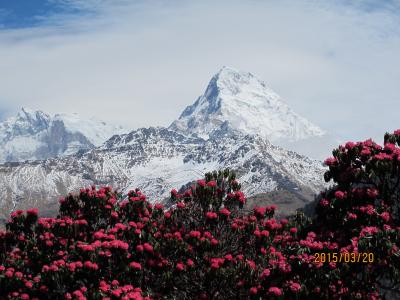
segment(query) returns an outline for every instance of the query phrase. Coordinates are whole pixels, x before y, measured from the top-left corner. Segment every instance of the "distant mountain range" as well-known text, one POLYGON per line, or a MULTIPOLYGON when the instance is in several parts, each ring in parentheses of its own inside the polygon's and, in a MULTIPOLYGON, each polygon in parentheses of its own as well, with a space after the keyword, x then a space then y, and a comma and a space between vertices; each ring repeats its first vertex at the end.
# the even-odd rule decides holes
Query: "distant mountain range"
POLYGON ((237 171, 244 190, 250 196, 254 196, 258 204, 261 195, 268 198, 271 193, 276 196, 280 192, 290 196, 288 201, 282 200, 287 211, 300 207, 312 200, 314 194, 326 186, 323 180, 324 167, 321 162, 274 145, 304 143, 308 144, 312 141, 317 144, 324 140, 333 141, 326 132, 294 112, 264 83, 251 74, 224 67, 211 80, 204 94, 184 110, 180 117, 167 128, 157 127, 143 128, 122 134, 123 129, 93 120, 80 120, 77 115, 58 115, 51 117, 44 113, 23 109, 17 116, 0 124, 0 159, 7 162, 0 166, 0 218, 5 219, 10 211, 19 208, 38 207, 48 214, 54 213, 58 197, 83 186, 94 184, 111 184, 125 192, 132 188, 140 187, 151 201, 164 200, 169 194, 171 188, 178 188, 210 171, 229 167, 237 171))
POLYGON ((38 160, 56 156, 73 154, 80 150, 88 150, 100 145, 107 139, 116 134, 123 133, 124 129, 121 127, 108 125, 101 121, 94 119, 82 119, 76 114, 58 114, 51 116, 41 111, 36 111, 23 107, 16 117, 11 117, 0 124, 0 162, 9 162, 31 160, 38 160))
POLYGON ((123 133, 124 129, 121 127, 108 125, 101 121, 92 118, 84 119, 75 114, 58 114, 51 116, 41 111, 36 111, 23 107, 16 117, 10 118, 0 124, 0 162, 8 162, 45 159, 51 157, 73 154, 81 150, 88 150, 101 145, 107 139, 116 134, 123 133))

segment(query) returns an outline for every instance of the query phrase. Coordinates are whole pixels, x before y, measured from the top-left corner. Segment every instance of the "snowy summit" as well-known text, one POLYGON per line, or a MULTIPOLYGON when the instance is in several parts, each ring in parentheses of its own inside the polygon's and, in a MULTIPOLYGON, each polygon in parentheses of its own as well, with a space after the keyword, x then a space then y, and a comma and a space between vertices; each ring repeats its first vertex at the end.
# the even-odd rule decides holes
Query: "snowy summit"
POLYGON ((266 138, 272 142, 283 139, 291 142, 317 136, 322 136, 326 133, 320 128, 292 111, 282 99, 262 81, 250 73, 236 70, 228 67, 223 67, 210 81, 204 94, 198 98, 194 104, 187 107, 176 121, 171 124, 170 129, 176 130, 186 134, 192 134, 207 139, 210 133, 226 122, 233 128, 247 134, 256 134, 266 138))
POLYGON ((269 140, 274 144, 321 161, 329 156, 331 149, 335 148, 339 143, 336 138, 295 112, 270 88, 261 80, 249 72, 239 71, 229 67, 223 67, 210 81, 204 93, 194 103, 186 108, 177 120, 172 123, 169 128, 186 135, 208 139, 216 131, 227 128, 245 134, 256 135, 269 140))

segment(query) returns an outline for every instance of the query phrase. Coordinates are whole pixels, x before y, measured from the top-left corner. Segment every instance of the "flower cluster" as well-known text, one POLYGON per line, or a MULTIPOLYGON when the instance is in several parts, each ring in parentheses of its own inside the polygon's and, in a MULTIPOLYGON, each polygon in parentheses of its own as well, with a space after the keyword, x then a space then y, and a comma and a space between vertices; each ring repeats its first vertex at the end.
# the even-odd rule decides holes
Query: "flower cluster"
MULTIPOLYGON (((381 147, 370 141, 360 143, 348 143, 334 151, 334 157, 326 160, 329 170, 325 176, 327 180, 333 179, 336 185, 321 194, 314 219, 309 221, 301 212, 282 220, 273 217, 277 206, 257 207, 245 213, 242 208, 247 200, 234 174, 228 170, 206 174, 205 179, 199 180, 182 193, 172 189, 169 209, 162 204, 150 203, 138 188, 124 196, 110 187, 80 189, 79 194, 70 194, 60 200, 59 215, 55 218, 40 218, 36 209, 12 212, 6 231, 0 231, 0 298, 19 299, 284 299, 379 299, 382 293, 399 283, 400 232, 398 212, 399 150, 393 143, 381 147), (322 252, 374 252, 376 263, 368 265, 315 262, 315 254, 322 252), (391 156, 382 159, 381 153, 391 156)), ((387 140, 400 138, 400 134, 395 134, 387 140)))
POLYGON ((377 259, 375 263, 367 266, 350 268, 346 272, 352 276, 372 277, 368 284, 379 286, 381 293, 392 293, 398 288, 400 259, 399 245, 400 219, 400 140, 399 129, 392 134, 386 134, 383 147, 370 140, 355 143, 349 142, 333 151, 333 157, 326 159, 325 164, 330 168, 325 174, 325 181, 333 180, 335 184, 331 189, 322 193, 316 208, 316 217, 313 223, 321 240, 336 242, 340 251, 353 252, 373 252, 377 259))

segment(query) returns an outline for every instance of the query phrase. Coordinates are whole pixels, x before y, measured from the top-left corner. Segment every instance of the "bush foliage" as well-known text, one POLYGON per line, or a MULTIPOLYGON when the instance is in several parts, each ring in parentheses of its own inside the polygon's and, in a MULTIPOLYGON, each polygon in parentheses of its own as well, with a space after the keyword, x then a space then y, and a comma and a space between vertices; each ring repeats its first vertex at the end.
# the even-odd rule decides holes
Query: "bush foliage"
POLYGON ((257 207, 247 213, 241 212, 246 198, 232 172, 228 171, 210 173, 183 192, 171 191, 172 207, 167 209, 161 204, 150 204, 139 190, 131 191, 126 197, 109 187, 81 189, 78 194, 71 194, 60 200, 59 215, 55 218, 39 218, 36 209, 13 212, 4 232, 0 232, 0 298, 17 299, 378 299, 389 293, 397 295, 400 278, 399 201, 400 131, 385 136, 385 146, 381 147, 370 140, 357 143, 350 142, 333 151, 333 157, 324 161, 329 168, 325 175, 327 181, 333 180, 334 186, 321 193, 321 199, 317 205, 315 217, 311 220, 299 213, 286 219, 274 219, 275 206, 257 207), (374 253, 374 263, 348 262, 315 262, 315 253, 374 253))

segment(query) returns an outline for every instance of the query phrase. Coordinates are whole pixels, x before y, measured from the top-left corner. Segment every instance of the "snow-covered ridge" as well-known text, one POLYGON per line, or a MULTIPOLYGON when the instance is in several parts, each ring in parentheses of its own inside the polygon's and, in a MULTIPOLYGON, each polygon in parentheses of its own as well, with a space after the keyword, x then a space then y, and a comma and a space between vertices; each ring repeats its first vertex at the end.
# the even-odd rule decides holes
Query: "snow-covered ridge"
POLYGON ((248 135, 228 129, 215 131, 208 140, 191 138, 165 128, 157 127, 137 129, 128 134, 114 136, 100 147, 81 153, 34 162, 0 165, 0 211, 7 212, 12 209, 25 208, 30 206, 49 207, 56 205, 58 197, 92 184, 109 184, 125 192, 133 188, 141 188, 151 201, 160 201, 168 197, 172 188, 179 188, 191 181, 202 177, 205 172, 227 168, 236 170, 245 192, 249 196, 280 189, 298 192, 304 191, 316 192, 324 187, 323 174, 325 170, 321 163, 273 145, 265 139, 254 135, 248 135))
POLYGON ((0 123, 0 162, 44 159, 60 155, 65 155, 74 153, 80 150, 86 150, 100 145, 114 134, 118 134, 125 131, 122 127, 112 126, 93 118, 87 119, 80 118, 77 114, 58 114, 51 116, 41 111, 36 111, 26 108, 22 108, 15 117, 12 117, 0 123))

